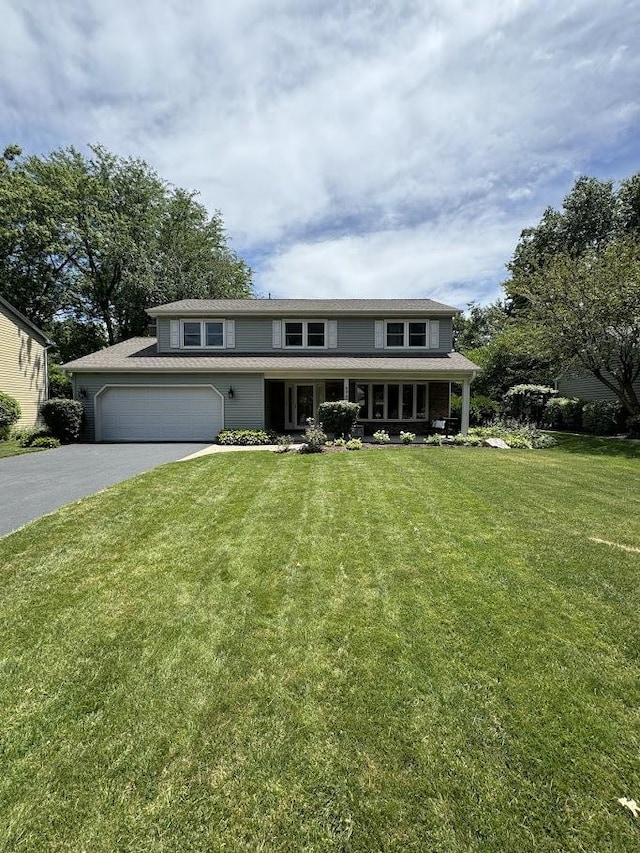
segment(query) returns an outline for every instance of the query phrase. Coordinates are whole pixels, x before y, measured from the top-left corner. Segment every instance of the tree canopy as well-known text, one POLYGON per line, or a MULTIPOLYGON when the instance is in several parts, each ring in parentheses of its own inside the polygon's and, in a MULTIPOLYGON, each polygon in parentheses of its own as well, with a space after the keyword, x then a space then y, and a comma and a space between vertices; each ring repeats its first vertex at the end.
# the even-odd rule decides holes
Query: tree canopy
POLYGON ((547 351, 565 368, 576 365, 591 373, 613 392, 631 414, 640 413, 640 404, 633 386, 640 375, 640 174, 636 174, 615 188, 612 183, 584 177, 578 179, 564 202, 562 212, 548 208, 538 226, 524 230, 509 267, 511 275, 505 285, 513 315, 537 329, 547 351))
POLYGON ((89 156, 69 147, 44 156, 23 157, 16 146, 8 147, 0 161, 0 293, 31 320, 54 334, 62 332, 68 355, 69 343, 94 340, 103 333, 109 345, 133 335, 145 334, 148 323, 145 308, 182 298, 244 298, 252 296, 251 271, 228 245, 220 212, 210 215, 194 194, 164 182, 143 160, 118 157, 100 146, 91 146, 89 156), (69 323, 83 327, 70 334, 69 323))

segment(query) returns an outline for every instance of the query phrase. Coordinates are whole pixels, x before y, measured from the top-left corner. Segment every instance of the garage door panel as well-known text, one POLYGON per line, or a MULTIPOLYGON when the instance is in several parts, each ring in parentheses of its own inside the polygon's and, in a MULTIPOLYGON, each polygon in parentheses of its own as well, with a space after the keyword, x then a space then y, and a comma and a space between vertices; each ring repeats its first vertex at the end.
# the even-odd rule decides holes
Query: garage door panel
POLYGON ((105 389, 98 399, 99 439, 105 441, 212 441, 223 427, 222 397, 210 386, 118 386, 105 389))

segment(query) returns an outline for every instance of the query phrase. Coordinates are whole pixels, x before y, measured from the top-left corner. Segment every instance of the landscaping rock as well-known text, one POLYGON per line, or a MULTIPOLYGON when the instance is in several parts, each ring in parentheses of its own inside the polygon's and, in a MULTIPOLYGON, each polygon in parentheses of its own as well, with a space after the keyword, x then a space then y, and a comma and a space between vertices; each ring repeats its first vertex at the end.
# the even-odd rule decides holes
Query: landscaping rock
POLYGON ((510 449, 509 445, 501 438, 486 438, 483 442, 483 446, 501 449, 510 449))

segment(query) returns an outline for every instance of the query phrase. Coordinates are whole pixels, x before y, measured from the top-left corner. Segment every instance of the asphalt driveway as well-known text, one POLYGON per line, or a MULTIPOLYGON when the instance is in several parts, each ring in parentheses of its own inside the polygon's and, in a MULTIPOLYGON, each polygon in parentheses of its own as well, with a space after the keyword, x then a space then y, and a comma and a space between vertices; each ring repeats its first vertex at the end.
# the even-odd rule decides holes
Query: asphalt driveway
POLYGON ((148 444, 74 444, 51 450, 0 459, 0 537, 27 523, 55 510, 68 503, 90 495, 109 486, 165 463, 178 460, 207 447, 204 443, 154 443, 148 444))

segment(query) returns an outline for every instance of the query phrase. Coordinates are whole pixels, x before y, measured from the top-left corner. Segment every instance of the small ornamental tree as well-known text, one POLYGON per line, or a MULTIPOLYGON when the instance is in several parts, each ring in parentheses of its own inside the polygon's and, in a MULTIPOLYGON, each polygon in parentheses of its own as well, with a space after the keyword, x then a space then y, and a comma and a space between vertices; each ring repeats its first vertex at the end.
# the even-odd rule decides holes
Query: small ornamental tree
POLYGON ((540 423, 543 419, 545 405, 549 399, 557 395, 557 390, 547 386, 522 384, 514 386, 507 391, 504 398, 505 413, 521 422, 540 423))
POLYGON ((54 398, 44 402, 40 408, 42 417, 53 436, 63 442, 70 442, 79 439, 83 416, 83 406, 79 401, 68 399, 54 398))
POLYGON ((13 425, 19 420, 21 413, 21 409, 17 400, 11 396, 0 391, 0 441, 7 438, 13 425))
POLYGON ((325 431, 338 437, 348 437, 351 433, 359 415, 360 409, 360 404, 345 400, 329 402, 321 403, 318 410, 319 415, 318 419, 325 431))

